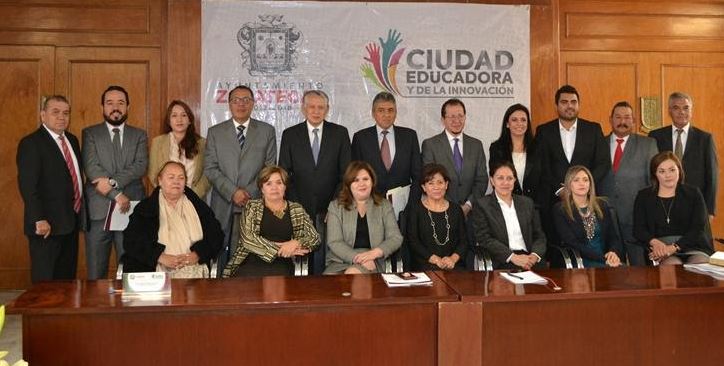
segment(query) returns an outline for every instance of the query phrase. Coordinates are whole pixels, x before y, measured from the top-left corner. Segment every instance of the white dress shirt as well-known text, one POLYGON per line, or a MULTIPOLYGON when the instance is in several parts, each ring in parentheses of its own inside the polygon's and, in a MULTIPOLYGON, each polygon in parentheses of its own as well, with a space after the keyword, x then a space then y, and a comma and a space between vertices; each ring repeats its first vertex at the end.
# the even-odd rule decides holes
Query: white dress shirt
POLYGON ((577 129, 577 118, 572 125, 568 130, 564 128, 562 124, 559 119, 559 128, 561 140, 564 152, 569 163, 571 162, 573 153, 575 148, 577 129))

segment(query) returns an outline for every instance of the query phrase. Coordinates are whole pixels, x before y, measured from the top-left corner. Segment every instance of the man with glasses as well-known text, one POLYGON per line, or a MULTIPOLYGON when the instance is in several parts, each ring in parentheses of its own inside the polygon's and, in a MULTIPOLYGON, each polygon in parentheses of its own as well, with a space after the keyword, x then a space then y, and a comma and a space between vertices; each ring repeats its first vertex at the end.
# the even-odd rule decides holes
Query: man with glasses
MULTIPOLYGON (((225 232, 225 244, 218 262, 219 268, 223 268, 228 260, 228 255, 235 251, 239 236, 239 221, 245 205, 251 198, 259 198, 260 193, 256 185, 258 174, 265 165, 274 164, 276 159, 276 137, 274 127, 264 122, 251 118, 254 105, 254 93, 249 87, 241 85, 233 89, 229 95, 229 107, 232 118, 212 127, 208 131, 204 167, 204 173, 212 184, 211 207, 225 232)), ((219 276, 223 271, 218 271, 219 276)))
POLYGON ((466 120, 466 111, 464 103, 458 99, 448 99, 441 107, 441 119, 444 129, 441 133, 423 141, 422 146, 422 156, 423 164, 434 163, 443 165, 448 172, 450 179, 446 196, 449 201, 460 205, 466 217, 470 212, 475 201, 474 197, 481 197, 485 195, 488 183, 488 176, 485 163, 486 159, 482 143, 480 140, 463 133, 466 120))

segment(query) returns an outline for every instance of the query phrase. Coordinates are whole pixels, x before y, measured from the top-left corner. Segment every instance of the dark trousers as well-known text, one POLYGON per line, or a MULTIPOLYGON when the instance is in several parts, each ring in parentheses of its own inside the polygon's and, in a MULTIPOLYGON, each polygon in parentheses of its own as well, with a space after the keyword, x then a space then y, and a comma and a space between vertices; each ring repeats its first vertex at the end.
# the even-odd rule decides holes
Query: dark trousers
POLYGON ((28 236, 31 265, 31 279, 32 283, 49 280, 56 280, 75 279, 76 275, 78 248, 78 231, 76 230, 66 235, 52 235, 47 238, 41 236, 33 235, 28 236))

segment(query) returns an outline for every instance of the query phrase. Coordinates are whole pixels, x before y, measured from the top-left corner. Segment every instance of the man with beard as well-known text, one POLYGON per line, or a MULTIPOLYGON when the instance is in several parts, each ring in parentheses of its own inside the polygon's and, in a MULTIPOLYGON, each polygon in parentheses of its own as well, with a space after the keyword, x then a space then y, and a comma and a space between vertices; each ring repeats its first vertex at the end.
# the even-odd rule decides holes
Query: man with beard
POLYGON ((551 218, 550 211, 562 189, 564 178, 569 167, 577 165, 583 165, 591 171, 596 185, 600 184, 611 167, 610 154, 599 123, 587 121, 578 117, 579 109, 579 94, 573 86, 564 85, 556 92, 555 101, 558 114, 558 118, 538 126, 536 133, 537 152, 540 156, 543 173, 540 192, 541 214, 544 228, 548 237, 548 243, 558 244, 558 240, 551 218))
POLYGON ((634 133, 634 116, 632 107, 627 101, 622 101, 615 104, 611 112, 610 121, 612 132, 606 139, 612 160, 612 168, 606 176, 597 194, 607 196, 611 205, 616 208, 628 258, 631 265, 644 265, 645 263, 643 247, 637 244, 633 234, 633 205, 638 191, 649 185, 649 161, 659 152, 654 139, 634 133))
POLYGON ((91 280, 106 278, 112 241, 116 251, 116 258, 120 259, 123 253, 123 233, 119 231, 106 231, 104 227, 105 219, 111 202, 115 202, 122 212, 129 212, 130 202, 142 199, 145 194, 142 178, 146 173, 148 157, 146 132, 126 124, 130 102, 126 91, 123 87, 111 85, 102 93, 101 104, 104 121, 84 129, 82 133, 82 155, 84 168, 86 175, 86 186, 85 190, 87 194, 90 226, 86 234, 86 248, 87 278, 91 280))

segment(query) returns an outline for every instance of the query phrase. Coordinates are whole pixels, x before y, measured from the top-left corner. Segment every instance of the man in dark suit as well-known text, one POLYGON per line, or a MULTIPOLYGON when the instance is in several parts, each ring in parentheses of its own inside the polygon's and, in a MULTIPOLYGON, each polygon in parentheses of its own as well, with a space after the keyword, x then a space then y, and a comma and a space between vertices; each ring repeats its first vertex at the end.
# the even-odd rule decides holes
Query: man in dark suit
POLYGON ((409 203, 420 199, 421 195, 420 176, 422 163, 417 135, 414 130, 404 127, 394 126, 397 112, 395 97, 387 92, 379 92, 373 100, 372 113, 377 125, 361 130, 354 134, 352 142, 352 160, 365 160, 371 164, 377 177, 376 191, 384 195, 389 190, 393 188, 410 185, 409 203))
POLYGON ((450 179, 446 196, 448 200, 461 206, 466 217, 470 212, 475 199, 484 196, 488 186, 488 176, 485 163, 486 159, 482 143, 480 140, 463 133, 466 120, 466 111, 464 103, 458 99, 449 99, 441 107, 441 120, 444 127, 443 132, 422 142, 422 156, 423 164, 434 163, 443 165, 448 172, 450 179))
POLYGON ((657 142, 659 151, 673 151, 682 162, 685 175, 685 182, 699 188, 705 200, 710 219, 715 215, 718 178, 718 162, 715 144, 711 134, 695 127, 690 124, 693 107, 693 101, 689 95, 679 92, 674 92, 669 96, 668 105, 669 114, 672 120, 672 125, 660 128, 649 133, 657 142))
MULTIPOLYGON (((345 170, 351 159, 351 150, 348 130, 344 127, 324 120, 330 108, 328 97, 323 91, 311 90, 304 93, 302 100, 302 112, 305 117, 305 121, 286 129, 283 133, 280 146, 279 165, 289 173, 289 183, 286 190, 288 199, 300 203, 305 209, 315 223, 319 220, 325 220, 328 204, 332 201, 339 190, 345 170)), ((312 253, 313 271, 316 274, 324 270, 324 245, 312 253)))
POLYGON ((82 191, 80 156, 80 147, 76 137, 67 132, 70 116, 70 105, 65 97, 58 95, 47 97, 40 113, 42 124, 36 131, 24 137, 18 145, 17 164, 19 189, 25 206, 24 221, 24 232, 28 238, 31 263, 31 279, 33 283, 46 280, 63 279, 74 279, 76 275, 78 244, 78 232, 81 225, 82 191))
POLYGON ((623 101, 615 104, 611 112, 610 121, 612 132, 606 139, 610 148, 610 154, 612 158, 612 168, 605 177, 601 186, 596 193, 600 195, 607 196, 611 205, 616 209, 628 258, 631 265, 646 265, 643 247, 637 244, 633 234, 633 205, 638 191, 649 185, 649 166, 651 158, 658 153, 655 139, 638 135, 634 131, 635 120, 632 106, 627 102, 623 101))
MULTIPOLYGON (((246 203, 251 199, 261 197, 256 182, 260 171, 266 166, 276 162, 276 136, 274 127, 265 122, 250 118, 255 104, 253 91, 247 86, 241 85, 234 88, 229 94, 228 103, 232 118, 215 125, 208 130, 204 162, 204 173, 212 185, 211 200, 210 206, 221 224, 225 234, 224 249, 220 254, 218 262, 219 268, 224 268, 230 253, 234 253, 239 239, 239 221, 246 203)), ((222 275, 223 271, 219 269, 218 276, 222 275)))
POLYGON ((596 185, 600 185, 604 177, 611 168, 611 162, 608 149, 600 125, 595 122, 590 122, 578 117, 579 111, 579 95, 576 89, 569 85, 564 85, 556 91, 555 100, 558 114, 558 118, 538 126, 536 133, 537 152, 540 156, 543 174, 540 193, 543 224, 549 243, 557 243, 557 236, 549 214, 551 208, 558 198, 568 168, 575 165, 583 165, 591 171, 596 185))
POLYGON ((119 86, 109 86, 102 94, 101 105, 104 121, 83 130, 83 161, 86 178, 85 192, 88 199, 90 226, 86 236, 86 249, 87 277, 91 280, 106 278, 107 274, 112 242, 115 246, 117 260, 121 258, 123 253, 123 231, 106 231, 104 226, 110 203, 114 202, 121 212, 129 212, 131 201, 141 200, 145 195, 145 189, 142 180, 146 173, 148 161, 147 135, 145 131, 126 124, 130 102, 128 94, 124 88, 119 86))

